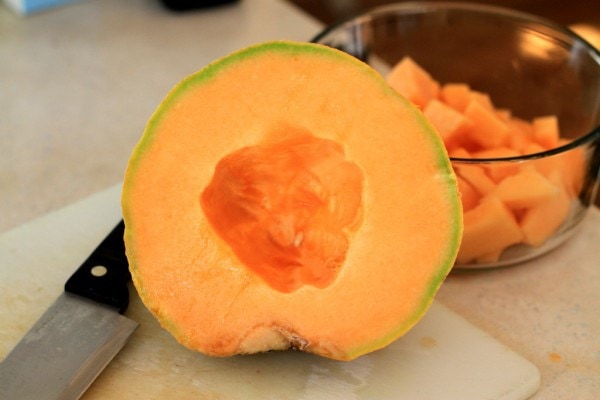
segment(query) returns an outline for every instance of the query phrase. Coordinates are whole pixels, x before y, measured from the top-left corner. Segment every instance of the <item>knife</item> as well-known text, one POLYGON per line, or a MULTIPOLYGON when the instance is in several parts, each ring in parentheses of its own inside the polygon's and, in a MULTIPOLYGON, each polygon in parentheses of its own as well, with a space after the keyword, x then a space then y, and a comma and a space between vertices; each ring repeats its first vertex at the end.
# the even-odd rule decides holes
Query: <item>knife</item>
POLYGON ((130 277, 123 239, 124 225, 122 219, 118 224, 66 282, 64 291, 32 327, 0 364, 0 399, 23 400, 78 399, 124 345, 137 327, 138 323, 122 315, 129 303, 128 284, 130 277))

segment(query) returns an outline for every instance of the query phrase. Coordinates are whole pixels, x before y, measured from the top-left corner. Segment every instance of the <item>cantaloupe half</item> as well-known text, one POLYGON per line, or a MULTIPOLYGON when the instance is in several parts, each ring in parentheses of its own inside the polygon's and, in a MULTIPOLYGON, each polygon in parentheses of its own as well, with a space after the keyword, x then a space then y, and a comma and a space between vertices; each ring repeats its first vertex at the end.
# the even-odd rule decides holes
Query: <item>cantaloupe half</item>
POLYGON ((281 41, 254 45, 218 60, 177 84, 155 111, 131 157, 125 176, 122 196, 126 249, 133 280, 141 299, 161 323, 183 345, 215 357, 293 348, 340 360, 349 360, 390 344, 414 326, 427 309, 455 260, 462 235, 462 215, 456 180, 442 141, 417 108, 390 88, 380 76, 367 65, 342 52, 316 44, 281 41))

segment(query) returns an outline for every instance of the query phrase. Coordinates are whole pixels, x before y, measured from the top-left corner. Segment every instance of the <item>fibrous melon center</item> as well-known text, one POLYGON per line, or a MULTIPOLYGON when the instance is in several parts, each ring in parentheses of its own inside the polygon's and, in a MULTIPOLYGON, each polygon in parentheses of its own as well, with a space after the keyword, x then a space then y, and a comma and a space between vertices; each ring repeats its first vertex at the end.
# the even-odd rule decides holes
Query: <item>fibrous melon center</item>
POLYGON ((274 288, 283 292, 291 292, 307 284, 323 289, 335 279, 346 257, 352 234, 359 226, 362 212, 363 173, 355 163, 346 159, 343 147, 335 141, 321 138, 300 130, 293 130, 285 138, 274 142, 266 141, 257 145, 244 147, 222 158, 216 166, 212 179, 201 195, 201 205, 214 230, 230 247, 243 264, 261 277, 274 288))

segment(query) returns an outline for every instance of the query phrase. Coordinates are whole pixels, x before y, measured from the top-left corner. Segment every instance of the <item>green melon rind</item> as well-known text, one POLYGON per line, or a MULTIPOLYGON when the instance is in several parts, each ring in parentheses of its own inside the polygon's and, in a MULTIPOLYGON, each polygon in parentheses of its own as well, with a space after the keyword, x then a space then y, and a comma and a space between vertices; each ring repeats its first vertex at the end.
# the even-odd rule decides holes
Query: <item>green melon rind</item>
MULTIPOLYGON (((209 81, 223 71, 246 59, 274 52, 291 55, 313 55, 338 59, 343 62, 350 62, 372 78, 374 82, 380 86, 382 91, 395 98, 411 111, 427 133, 438 155, 437 166, 441 178, 446 179, 449 187, 457 188, 451 192, 448 201, 450 210, 454 210, 455 216, 448 247, 444 252, 445 256, 441 258, 441 264, 428 285, 429 289, 423 296, 421 304, 415 308, 412 316, 407 321, 378 340, 351 349, 343 359, 351 359, 384 347, 396 340, 410 330, 422 317, 430 306, 439 288, 452 268, 461 242, 463 225, 461 204, 455 175, 443 142, 435 130, 416 106, 392 89, 381 75, 367 64, 341 51, 318 44, 288 41, 274 41, 262 43, 245 48, 217 60, 180 81, 168 94, 153 113, 145 128, 141 139, 135 147, 127 167, 125 178, 135 175, 138 159, 142 157, 146 148, 152 144, 155 133, 163 117, 169 110, 171 105, 189 90, 209 81)), ((124 185, 122 195, 122 203, 123 215, 126 223, 125 240, 129 241, 133 228, 129 219, 127 195, 128 187, 124 185)), ((136 280, 134 271, 138 268, 132 261, 136 257, 129 257, 132 274, 136 288, 142 292, 140 296, 144 297, 144 289, 142 283, 136 280)), ((161 315, 161 324, 168 325, 173 333, 179 331, 178 327, 169 321, 168 316, 161 315)), ((128 255, 132 255, 132 250, 128 249, 128 255)), ((153 310, 160 314, 160 310, 153 310)))
MULTIPOLYGON (((453 210, 456 218, 452 218, 455 222, 451 227, 451 239, 440 260, 440 265, 437 269, 437 274, 433 275, 428 285, 429 290, 423 294, 421 304, 415 308, 413 314, 401 325, 376 341, 358 346, 348 351, 348 361, 361 355, 369 353, 387 346, 408 332, 421 320, 433 302, 435 295, 450 272, 456 259, 462 238, 463 228, 463 219, 462 206, 458 189, 458 184, 443 142, 433 127, 422 115, 419 120, 425 130, 429 132, 432 140, 435 144, 439 154, 438 165, 440 176, 447 180, 449 187, 456 188, 449 199, 449 209, 453 210)), ((410 106, 415 113, 420 113, 417 107, 399 95, 410 106)))

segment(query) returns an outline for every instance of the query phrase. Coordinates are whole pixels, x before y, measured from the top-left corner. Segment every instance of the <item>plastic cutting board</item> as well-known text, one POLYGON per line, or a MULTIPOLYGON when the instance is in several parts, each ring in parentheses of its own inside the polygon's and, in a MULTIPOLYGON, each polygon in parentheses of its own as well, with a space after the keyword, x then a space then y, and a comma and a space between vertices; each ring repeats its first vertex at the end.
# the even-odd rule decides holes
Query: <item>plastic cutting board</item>
MULTIPOLYGON (((540 386, 540 373, 534 365, 439 303, 435 303, 418 325, 406 335, 388 347, 350 362, 338 362, 294 351, 268 353, 257 355, 226 358, 212 358, 187 350, 162 329, 141 303, 132 287, 131 304, 126 314, 141 324, 126 346, 87 391, 82 399, 262 399, 327 399, 488 400, 517 400, 529 398, 540 386)), ((64 282, 120 218, 120 186, 115 186, 88 198, 0 235, 0 358, 4 357, 12 347, 62 290, 64 282)))

